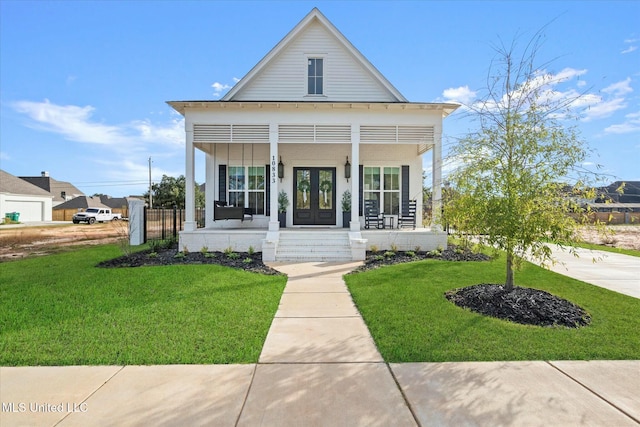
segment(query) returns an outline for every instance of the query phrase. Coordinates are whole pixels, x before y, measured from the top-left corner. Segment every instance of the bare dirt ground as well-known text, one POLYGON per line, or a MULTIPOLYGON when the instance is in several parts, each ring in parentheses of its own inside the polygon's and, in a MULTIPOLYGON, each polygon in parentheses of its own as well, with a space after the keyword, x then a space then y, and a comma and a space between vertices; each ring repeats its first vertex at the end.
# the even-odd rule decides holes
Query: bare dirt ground
MULTIPOLYGON (((0 226, 0 261, 22 258, 27 256, 51 254, 69 246, 114 243, 125 238, 128 234, 126 221, 115 221, 111 223, 89 225, 84 223, 76 225, 69 223, 53 225, 46 225, 28 226, 24 225, 14 226, 0 226)), ((594 228, 585 227, 581 234, 583 240, 590 243, 601 244, 614 247, 640 250, 640 226, 611 226, 607 228, 608 233, 603 235, 594 228)))
POLYGON ((52 254, 66 247, 81 245, 92 245, 113 243, 128 237, 128 223, 124 221, 115 221, 110 223, 98 223, 91 225, 66 223, 62 224, 29 226, 30 225, 6 226, 0 226, 0 262, 12 259, 23 258, 27 256, 52 254))
POLYGON ((615 225, 617 226, 606 226, 604 234, 594 227, 584 227, 581 231, 581 238, 586 242, 618 248, 631 249, 640 250, 640 225, 615 225))

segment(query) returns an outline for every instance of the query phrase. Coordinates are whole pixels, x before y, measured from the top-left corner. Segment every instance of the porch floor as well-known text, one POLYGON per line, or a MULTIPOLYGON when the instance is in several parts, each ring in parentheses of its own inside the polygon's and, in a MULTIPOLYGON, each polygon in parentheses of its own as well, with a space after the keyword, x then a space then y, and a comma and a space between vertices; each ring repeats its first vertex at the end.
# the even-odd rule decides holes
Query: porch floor
POLYGON ((417 250, 428 251, 447 246, 447 232, 433 231, 429 228, 413 229, 372 229, 353 232, 346 228, 334 227, 303 226, 305 227, 288 227, 275 232, 270 232, 263 228, 240 228, 210 229, 204 228, 193 231, 180 231, 180 249, 192 252, 206 248, 210 251, 222 251, 229 249, 240 252, 254 251, 263 253, 263 258, 268 261, 279 260, 295 261, 291 254, 295 253, 300 261, 324 261, 340 259, 345 260, 364 260, 364 251, 374 248, 378 250, 417 250), (285 242, 297 242, 295 243, 286 243, 287 247, 285 251, 285 242), (279 252, 282 257, 278 258, 279 252))

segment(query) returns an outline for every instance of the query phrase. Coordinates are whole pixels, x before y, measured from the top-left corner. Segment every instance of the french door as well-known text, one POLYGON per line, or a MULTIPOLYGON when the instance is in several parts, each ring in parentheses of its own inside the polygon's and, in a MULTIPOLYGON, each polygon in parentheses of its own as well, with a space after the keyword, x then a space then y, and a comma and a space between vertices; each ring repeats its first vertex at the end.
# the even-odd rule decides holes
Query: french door
POLYGON ((336 194, 335 190, 336 172, 336 168, 322 167, 294 167, 293 225, 336 225, 336 194))

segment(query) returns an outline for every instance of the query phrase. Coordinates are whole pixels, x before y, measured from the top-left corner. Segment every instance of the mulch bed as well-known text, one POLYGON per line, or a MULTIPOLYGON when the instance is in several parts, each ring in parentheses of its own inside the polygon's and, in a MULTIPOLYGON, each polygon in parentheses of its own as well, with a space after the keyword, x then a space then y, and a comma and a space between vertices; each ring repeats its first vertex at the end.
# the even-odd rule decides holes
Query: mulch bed
POLYGON ((272 268, 265 265, 262 261, 262 256, 261 252, 255 252, 251 254, 244 252, 233 252, 233 255, 222 252, 211 252, 203 253, 201 252, 185 253, 180 252, 176 249, 165 249, 155 252, 149 250, 145 250, 102 262, 97 265, 98 267, 107 268, 151 266, 178 265, 195 265, 202 264, 219 265, 267 275, 281 275, 282 273, 272 268))
POLYGON ((447 261, 487 261, 492 258, 486 254, 470 251, 472 250, 449 244, 447 250, 426 252, 422 251, 415 252, 413 251, 387 251, 367 252, 365 261, 363 265, 355 269, 354 272, 360 272, 379 268, 384 266, 429 259, 435 259, 447 261))
POLYGON ((444 296, 449 300, 460 307, 467 308, 478 313, 522 324, 548 327, 553 326, 562 326, 574 328, 588 325, 591 319, 588 313, 578 306, 566 300, 541 290, 514 286, 513 290, 507 292, 502 284, 480 284, 449 291, 444 296))

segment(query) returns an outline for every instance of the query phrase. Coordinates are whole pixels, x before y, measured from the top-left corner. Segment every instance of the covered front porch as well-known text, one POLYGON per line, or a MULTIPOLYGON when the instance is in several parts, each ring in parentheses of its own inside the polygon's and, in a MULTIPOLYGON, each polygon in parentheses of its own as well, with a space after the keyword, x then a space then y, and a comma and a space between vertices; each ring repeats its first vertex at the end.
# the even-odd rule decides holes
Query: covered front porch
POLYGON ((261 251, 265 261, 298 257, 299 252, 318 259, 363 260, 367 248, 413 250, 418 247, 426 251, 446 246, 446 235, 438 231, 441 206, 441 120, 455 107, 445 104, 232 102, 170 102, 175 109, 185 115, 186 145, 186 216, 179 246, 190 251, 227 249, 261 251), (193 214, 195 207, 195 150, 205 153, 205 229, 198 229, 193 214), (430 151, 432 164, 433 217, 429 229, 422 225, 423 154, 430 151), (385 230, 365 228, 365 201, 374 201, 385 219, 385 230), (394 228, 410 203, 414 204, 415 230, 394 228), (283 193, 289 201, 283 207, 280 199, 283 193))

